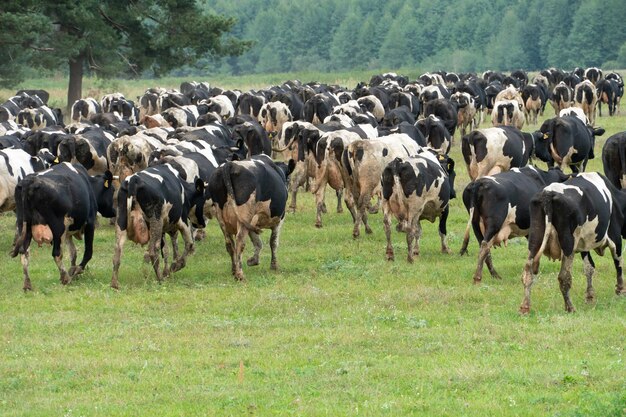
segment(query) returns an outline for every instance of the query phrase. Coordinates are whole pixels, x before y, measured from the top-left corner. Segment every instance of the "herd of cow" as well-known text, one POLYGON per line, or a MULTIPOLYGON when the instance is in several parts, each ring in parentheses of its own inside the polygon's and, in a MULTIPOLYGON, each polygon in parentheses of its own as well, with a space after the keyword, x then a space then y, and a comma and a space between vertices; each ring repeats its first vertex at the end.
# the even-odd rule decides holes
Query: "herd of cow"
POLYGON ((242 254, 248 237, 255 249, 247 264, 258 265, 261 246, 260 229, 270 229, 271 269, 277 268, 276 249, 287 209, 296 210, 297 191, 305 186, 316 196, 316 227, 323 227, 326 185, 336 190, 338 212, 343 211, 342 199, 353 217, 353 238, 359 237, 362 225, 371 234, 368 215, 382 208, 387 260, 395 259, 390 230, 393 217, 398 221, 396 229, 406 234, 408 262, 420 253, 421 220, 438 221, 442 252, 449 252, 446 224, 450 199, 454 199, 455 162, 448 155, 456 129, 460 130, 461 151, 471 180, 461 196, 469 214, 461 253, 467 253, 471 228, 480 245, 474 281, 480 283, 484 263, 493 277, 498 278, 489 250, 515 236, 528 237, 529 254, 522 276, 526 295, 520 309, 524 314, 530 310, 530 291, 542 254, 562 261, 558 279, 567 311, 574 311, 569 294, 574 253, 581 253, 585 266, 588 300, 594 299, 592 249, 601 254, 607 247, 614 259, 617 276, 616 294, 626 294, 622 274, 622 238, 626 238, 626 152, 626 131, 608 138, 602 152, 605 174, 584 172, 588 160, 594 157, 595 136, 604 135, 604 129, 594 126, 596 109, 607 103, 611 117, 618 111, 625 84, 618 73, 603 74, 599 68, 578 69, 568 73, 551 67, 530 79, 523 70, 507 75, 489 70, 483 74, 427 73, 412 81, 393 73, 376 75, 351 90, 340 86, 292 81, 258 91, 223 90, 204 83, 184 82, 177 91, 151 87, 136 103, 117 93, 75 101, 70 112, 71 123, 64 124, 62 112, 47 107, 48 93, 41 90, 21 90, 0 107, 0 211, 16 210, 17 224, 12 256, 21 255, 25 290, 32 289, 28 270, 30 242, 51 243, 63 285, 82 272, 92 256, 97 211, 105 218, 115 218, 116 238, 111 286, 119 288, 118 274, 125 240, 148 246, 145 259, 151 263, 159 281, 183 267, 208 218, 216 218, 222 230, 234 277, 243 281, 242 254), (556 113, 532 133, 521 131, 524 124, 535 124, 549 101, 556 113), (78 265, 74 237, 85 240, 84 256, 78 265), (533 157, 548 163, 547 172, 528 164, 533 157), (63 262, 63 243, 69 248, 71 266, 67 271, 63 262), (477 129, 490 113, 493 127, 477 129), (177 242, 179 231, 185 244, 181 254, 177 242), (165 236, 169 234, 173 250, 171 260, 165 236))

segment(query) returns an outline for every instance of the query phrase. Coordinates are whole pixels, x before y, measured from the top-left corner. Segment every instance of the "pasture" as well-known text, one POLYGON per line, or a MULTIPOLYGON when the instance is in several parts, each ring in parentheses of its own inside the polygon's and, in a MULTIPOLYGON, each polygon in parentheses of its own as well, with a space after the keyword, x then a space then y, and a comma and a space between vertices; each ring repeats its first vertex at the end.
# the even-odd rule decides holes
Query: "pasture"
MULTIPOLYGON (((440 254, 436 224, 424 223, 421 253, 413 265, 407 264, 405 235, 393 231, 396 262, 386 262, 382 213, 369 216, 374 233, 353 241, 351 217, 334 212, 334 192, 327 189, 324 228, 315 229, 315 203, 310 193, 299 193, 297 213, 289 213, 281 234, 278 272, 269 271, 269 231, 261 235, 265 245, 259 267, 244 267, 247 282, 234 282, 221 231, 215 220, 208 221, 205 239, 198 244, 186 267, 159 286, 150 265, 143 263, 143 248, 128 243, 122 257, 119 292, 109 288, 115 235, 112 227, 102 219, 96 233, 94 256, 85 273, 67 286, 60 285, 50 247, 31 248, 31 276, 34 292, 23 293, 21 263, 7 256, 13 240, 14 214, 0 215, 0 355, 0 416, 189 416, 297 415, 318 416, 460 416, 622 416, 626 414, 626 299, 614 296, 615 274, 611 258, 594 255, 596 303, 584 303, 585 284, 580 257, 575 260, 572 299, 578 310, 574 315, 565 313, 557 279, 559 264, 542 259, 540 275, 533 288, 533 305, 529 317, 517 314, 523 294, 520 278, 527 251, 525 239, 513 239, 508 247, 493 250, 494 264, 504 279, 494 281, 485 269, 482 285, 472 285, 478 245, 472 235, 468 256, 458 256, 468 216, 459 197, 468 180, 457 133, 451 154, 456 162, 458 198, 452 201, 448 226, 451 255, 440 254)), ((596 143, 596 157, 586 169, 601 171, 601 147, 610 135, 626 129, 626 111, 620 115, 596 119, 607 131, 596 143)), ((222 87, 259 88, 281 80, 247 80, 238 85, 214 82, 222 87)), ((177 86, 180 80, 167 84, 145 79, 140 87, 133 83, 129 99, 152 85, 177 86)), ((360 77, 335 80, 352 88, 360 77)), ((129 90, 120 84, 97 92, 129 90)), ((544 118, 554 115, 548 104, 544 118)), ((50 88, 31 81, 30 87, 50 88)))

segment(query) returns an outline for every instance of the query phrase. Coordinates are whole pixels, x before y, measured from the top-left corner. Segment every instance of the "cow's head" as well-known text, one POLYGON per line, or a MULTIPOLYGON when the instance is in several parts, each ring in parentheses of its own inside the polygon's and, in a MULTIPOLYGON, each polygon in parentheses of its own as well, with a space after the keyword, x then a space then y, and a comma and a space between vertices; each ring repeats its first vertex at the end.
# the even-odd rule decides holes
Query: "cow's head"
POLYGON ((547 163, 550 168, 555 163, 550 150, 551 147, 557 118, 545 120, 540 129, 540 130, 533 133, 535 148, 535 155, 541 160, 547 163))
POLYGON ((289 159, 288 163, 282 162, 275 162, 276 165, 283 174, 284 176, 285 186, 287 183, 290 175, 294 170, 296 166, 296 161, 293 159, 289 159))
MULTIPOLYGON (((190 201, 189 219, 193 227, 198 228, 203 228, 207 225, 204 216, 204 205, 207 199, 207 195, 204 182, 199 178, 194 181, 193 189, 189 195, 190 201)), ((185 186, 192 186, 190 184, 185 183, 185 186)))
POLYGON ((112 218, 116 216, 116 212, 113 205, 114 188, 113 185, 113 176, 111 172, 107 170, 104 174, 90 177, 90 182, 96 199, 98 212, 105 218, 112 218))

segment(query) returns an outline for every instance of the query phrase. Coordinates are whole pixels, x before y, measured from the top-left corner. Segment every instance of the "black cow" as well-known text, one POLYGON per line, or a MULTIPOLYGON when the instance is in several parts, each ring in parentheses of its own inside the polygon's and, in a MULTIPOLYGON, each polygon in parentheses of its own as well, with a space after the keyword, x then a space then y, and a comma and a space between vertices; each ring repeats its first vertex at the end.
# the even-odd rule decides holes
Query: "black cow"
POLYGON ((247 156, 262 154, 271 155, 272 149, 272 145, 267 133, 258 122, 245 122, 245 123, 237 125, 233 128, 233 138, 236 144, 235 146, 240 149, 247 148, 247 156))
POLYGON ((622 189, 626 188, 626 132, 619 132, 609 137, 604 144, 602 151, 602 157, 604 172, 609 181, 618 188, 622 189))
POLYGON ((429 101, 424 108, 424 117, 428 117, 430 115, 434 115, 441 119, 445 125, 451 136, 454 136, 458 122, 458 107, 450 100, 445 98, 443 99, 437 99, 429 101))
POLYGON ((303 120, 316 125, 322 124, 325 118, 332 114, 333 107, 340 104, 336 98, 333 95, 320 93, 315 95, 304 103, 303 116, 303 120))
POLYGON ((491 248, 502 244, 506 245, 509 238, 527 235, 530 225, 530 198, 546 186, 554 182, 563 182, 568 178, 560 169, 554 168, 547 171, 538 170, 533 165, 520 168, 514 168, 509 171, 479 178, 468 184, 463 193, 463 202, 469 213, 469 218, 460 254, 467 254, 467 248, 469 241, 469 231, 471 227, 480 246, 478 258, 478 264, 473 278, 475 283, 479 283, 482 279, 482 272, 485 261, 493 278, 502 279, 494 268, 491 256, 491 248))
POLYGON ((33 239, 40 245, 44 243, 52 243, 53 247, 52 254, 59 270, 61 283, 68 284, 73 277, 83 272, 93 253, 93 241, 97 212, 108 218, 115 217, 111 171, 97 177, 89 177, 83 166, 61 163, 47 170, 26 176, 16 187, 15 195, 18 231, 11 256, 21 255, 24 274, 23 290, 32 290, 28 269, 30 244, 33 239), (77 254, 72 238, 84 239, 85 251, 80 264, 76 265, 77 254), (64 240, 69 245, 71 264, 69 271, 65 269, 62 259, 62 244, 64 240))
POLYGON ((614 80, 617 84, 618 89, 617 92, 617 110, 619 113, 620 101, 624 94, 624 82, 622 77, 619 73, 615 72, 611 72, 605 76, 605 79, 610 80, 614 80))
POLYGON ((121 184, 117 197, 118 216, 116 222, 116 242, 113 260, 112 288, 119 288, 118 276, 123 247, 127 238, 142 245, 148 243, 148 255, 159 283, 171 273, 178 271, 185 266, 187 256, 194 250, 189 220, 194 228, 203 228, 205 224, 203 211, 205 200, 204 182, 199 178, 182 178, 179 171, 170 164, 165 163, 147 168, 127 177, 121 184), (164 241, 165 232, 171 236, 173 251, 173 264, 168 266, 168 251, 164 241), (183 235, 184 252, 179 256, 175 237, 179 231, 183 235), (163 255, 163 270, 159 270, 160 256, 163 255))
POLYGON ((441 251, 446 254, 451 252, 446 242, 447 231, 446 224, 449 211, 449 201, 452 195, 453 185, 448 175, 447 169, 453 170, 454 162, 446 156, 436 156, 428 150, 424 150, 413 157, 397 158, 388 163, 382 173, 383 221, 387 241, 386 256, 387 260, 394 260, 394 252, 391 240, 391 216, 395 216, 400 223, 400 227, 407 235, 407 261, 411 264, 420 251, 419 242, 422 232, 420 221, 424 219, 433 222, 438 216, 439 220, 439 233, 441 241, 441 251))
POLYGON ((609 111, 609 116, 614 116, 618 102, 618 97, 619 89, 618 84, 615 80, 609 79, 603 79, 598 81, 596 85, 598 99, 597 103, 600 118, 602 116, 601 109, 603 103, 607 104, 609 111))
POLYGON ((392 127, 400 124, 404 122, 412 124, 416 123, 415 122, 415 117, 409 108, 405 106, 400 106, 390 110, 385 113, 381 123, 382 127, 392 127))
POLYGON ((268 155, 257 155, 248 160, 227 162, 216 169, 209 182, 208 188, 216 211, 216 215, 225 239, 226 249, 231 257, 233 277, 238 280, 245 280, 242 268, 242 255, 246 238, 249 234, 254 246, 254 254, 247 262, 248 266, 258 265, 262 244, 258 235, 264 227, 271 229, 270 243, 271 253, 271 269, 276 270, 278 266, 276 255, 280 231, 285 217, 287 198, 287 179, 296 164, 292 159, 287 166, 275 164, 268 155))
POLYGON ((524 287, 524 298, 520 307, 520 312, 526 314, 530 309, 530 291, 535 275, 539 272, 540 258, 544 254, 553 260, 561 260, 561 267, 558 278, 567 313, 576 311, 568 295, 572 282, 572 267, 575 253, 580 252, 584 263, 584 270, 587 281, 586 299, 589 303, 595 299, 595 293, 592 284, 592 278, 595 268, 590 252, 595 251, 601 255, 607 247, 612 255, 616 272, 616 284, 615 291, 617 295, 626 295, 623 282, 622 267, 622 239, 626 237, 624 217, 626 212, 626 193, 617 189, 600 173, 581 173, 563 183, 554 183, 546 187, 532 198, 530 205, 530 229, 528 239, 528 257, 522 273, 522 280, 524 287))
POLYGON ((474 180, 486 175, 491 175, 517 167, 526 166, 532 155, 537 134, 524 133, 511 125, 491 128, 474 130, 462 138, 461 148, 470 178, 474 180))
POLYGON ((594 158, 594 154, 595 136, 602 136, 606 130, 602 128, 594 128, 583 123, 578 117, 572 116, 565 116, 545 120, 540 129, 541 136, 537 135, 535 139, 535 154, 541 160, 547 163, 548 167, 552 167, 556 164, 560 166, 563 171, 569 166, 574 173, 585 170, 588 160, 594 158))
POLYGON ((495 102, 495 99, 500 92, 504 90, 504 86, 500 82, 496 80, 488 84, 485 88, 485 95, 486 107, 489 112, 492 110, 495 102))

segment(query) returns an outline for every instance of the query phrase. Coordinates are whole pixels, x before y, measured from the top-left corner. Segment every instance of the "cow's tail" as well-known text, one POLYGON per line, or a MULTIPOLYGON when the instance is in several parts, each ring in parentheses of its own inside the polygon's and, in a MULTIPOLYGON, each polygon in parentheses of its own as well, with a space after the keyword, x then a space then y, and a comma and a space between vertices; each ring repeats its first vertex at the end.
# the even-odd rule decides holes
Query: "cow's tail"
POLYGON ((228 162, 223 165, 223 182, 226 189, 227 194, 227 198, 231 199, 237 219, 243 226, 251 232, 258 234, 261 232, 261 229, 256 226, 252 225, 248 220, 241 217, 237 209, 237 205, 233 186, 231 177, 231 173, 233 164, 232 162, 228 162))
POLYGON ((12 251, 10 253, 10 257, 15 257, 19 254, 25 253, 27 249, 25 246, 28 239, 26 235, 31 233, 30 230, 32 221, 31 214, 32 214, 31 210, 33 209, 29 203, 29 200, 25 194, 29 192, 29 186, 33 186, 35 192, 38 191, 38 186, 32 182, 32 178, 28 177, 19 182, 15 191, 16 211, 16 218, 17 228, 12 251))
POLYGON ((622 141, 618 141, 618 150, 620 162, 620 172, 619 185, 621 189, 622 189, 626 188, 626 184, 623 183, 624 173, 626 169, 626 142, 622 141))
POLYGON ((547 192, 541 196, 540 202, 541 206, 541 214, 543 214, 543 222, 544 220, 543 228, 544 232, 539 249, 535 254, 533 258, 533 265, 537 265, 539 260, 544 252, 546 247, 553 228, 552 222, 553 218, 553 204, 552 206, 553 192, 547 192))
POLYGON ((584 91, 585 98, 585 102, 590 106, 592 105, 593 99, 593 92, 591 88, 585 88, 584 91))

